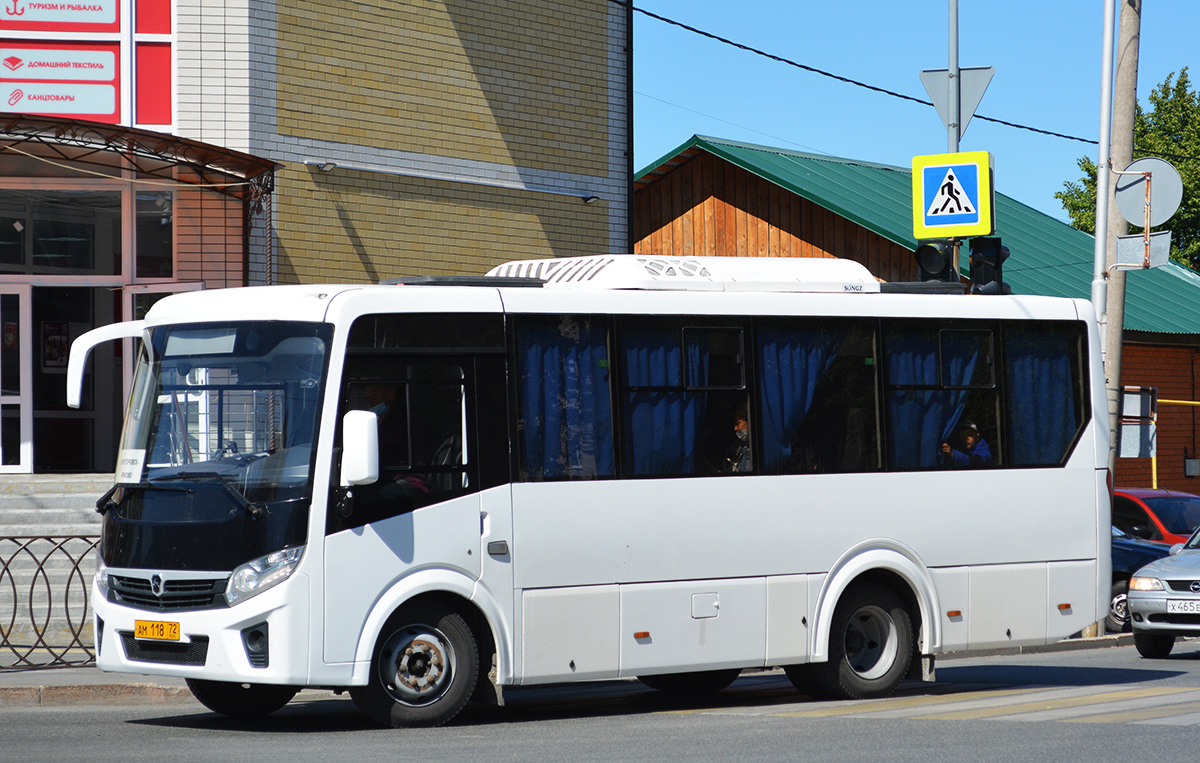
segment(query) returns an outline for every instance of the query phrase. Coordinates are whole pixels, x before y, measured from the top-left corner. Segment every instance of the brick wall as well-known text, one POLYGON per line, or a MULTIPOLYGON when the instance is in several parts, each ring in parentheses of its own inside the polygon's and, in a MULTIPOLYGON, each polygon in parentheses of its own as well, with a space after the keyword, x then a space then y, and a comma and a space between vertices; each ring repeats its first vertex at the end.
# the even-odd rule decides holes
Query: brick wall
POLYGON ((283 0, 277 4, 277 47, 278 129, 280 134, 537 168, 564 167, 587 174, 606 175, 608 73, 606 39, 609 2, 593 0, 389 0, 368 4, 344 2, 317 3, 283 0))
POLYGON ((434 180, 347 171, 324 173, 314 168, 289 167, 278 175, 279 190, 274 201, 277 225, 290 233, 280 237, 276 252, 279 283, 348 282, 372 283, 385 278, 407 275, 479 274, 507 260, 605 253, 608 214, 603 202, 585 206, 577 197, 534 195, 522 191, 434 180))
MULTIPOLYGON (((1200 347, 1125 343, 1122 356, 1122 385, 1157 387, 1159 399, 1191 401, 1200 399, 1197 372, 1200 368, 1200 347)), ((1200 457, 1196 450, 1200 442, 1200 412, 1196 407, 1160 404, 1158 408, 1157 447, 1158 487, 1200 493, 1200 478, 1184 477, 1184 457, 1200 457)), ((1121 487, 1147 487, 1151 485, 1151 460, 1118 458, 1114 485, 1121 487)))

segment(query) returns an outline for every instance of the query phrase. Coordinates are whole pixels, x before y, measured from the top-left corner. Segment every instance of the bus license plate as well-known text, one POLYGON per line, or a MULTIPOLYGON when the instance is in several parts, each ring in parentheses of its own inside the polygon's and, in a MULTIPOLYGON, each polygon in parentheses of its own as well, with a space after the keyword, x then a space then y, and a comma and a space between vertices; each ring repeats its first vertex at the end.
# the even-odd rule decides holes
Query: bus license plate
POLYGON ((138 639, 180 641, 180 624, 175 622, 153 621, 135 620, 135 627, 134 636, 138 639))
POLYGON ((1200 614, 1200 600, 1167 600, 1167 613, 1200 614))

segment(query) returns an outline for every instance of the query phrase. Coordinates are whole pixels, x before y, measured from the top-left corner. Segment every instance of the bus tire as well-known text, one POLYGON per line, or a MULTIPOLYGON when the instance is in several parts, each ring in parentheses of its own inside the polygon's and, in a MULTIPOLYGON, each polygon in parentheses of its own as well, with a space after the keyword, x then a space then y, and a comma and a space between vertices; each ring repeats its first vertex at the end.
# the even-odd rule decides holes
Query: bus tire
POLYGON ((357 707, 377 724, 391 728, 440 726, 454 718, 468 702, 476 685, 479 668, 478 648, 475 637, 465 619, 451 608, 436 602, 426 602, 400 609, 390 617, 381 632, 373 653, 368 685, 361 687, 351 687, 350 694, 357 707))
POLYGON ((1152 659, 1159 659, 1167 657, 1172 651, 1175 641, 1175 636, 1168 634, 1160 634, 1140 632, 1135 630, 1133 634, 1135 646, 1138 652, 1143 658, 1152 659))
POLYGON ((638 676, 638 680, 649 688, 665 693, 677 695, 699 695, 715 693, 727 688, 740 674, 740 668, 717 670, 642 676, 638 676))
POLYGON ((828 696, 849 699, 879 698, 889 695, 898 687, 907 673, 913 650, 913 636, 910 616, 902 600, 890 589, 878 584, 867 584, 853 587, 846 592, 838 603, 833 616, 827 663, 813 663, 811 673, 820 689, 828 696))
POLYGON ((190 691, 198 701, 210 710, 219 714, 234 717, 263 717, 284 707, 298 692, 297 687, 207 680, 187 678, 186 683, 190 691))

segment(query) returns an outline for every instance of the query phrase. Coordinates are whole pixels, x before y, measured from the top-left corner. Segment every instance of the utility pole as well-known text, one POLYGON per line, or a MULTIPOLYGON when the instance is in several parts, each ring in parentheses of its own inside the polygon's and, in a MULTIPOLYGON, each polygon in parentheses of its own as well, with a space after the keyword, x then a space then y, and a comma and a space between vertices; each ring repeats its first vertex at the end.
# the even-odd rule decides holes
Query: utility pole
MULTIPOLYGON (((1142 0, 1122 0, 1116 54, 1116 70, 1113 103, 1110 167, 1123 169, 1133 160, 1133 149, 1140 28, 1142 0)), ((1118 422, 1121 397, 1121 362, 1125 297, 1125 271, 1110 268, 1116 261, 1116 237, 1128 234, 1129 226, 1121 215, 1110 213, 1107 217, 1107 230, 1095 232, 1106 237, 1106 262, 1109 267, 1105 319, 1106 330, 1104 367, 1109 411, 1111 439, 1108 466, 1114 473, 1119 434, 1118 422)), ((1097 193, 1108 193, 1108 210, 1115 210, 1115 188, 1120 176, 1113 174, 1107 188, 1097 187, 1097 193)))

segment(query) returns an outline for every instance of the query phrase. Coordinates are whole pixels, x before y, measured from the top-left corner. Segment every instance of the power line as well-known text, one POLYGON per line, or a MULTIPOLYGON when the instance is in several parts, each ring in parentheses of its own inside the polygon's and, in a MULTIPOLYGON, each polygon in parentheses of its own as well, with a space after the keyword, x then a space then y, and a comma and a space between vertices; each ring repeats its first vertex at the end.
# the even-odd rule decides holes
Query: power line
POLYGON ((829 155, 829 152, 799 143, 790 139, 778 136, 738 123, 684 106, 634 89, 634 94, 647 99, 709 119, 729 125, 773 139, 787 143, 811 152, 829 155))
MULTIPOLYGON (((609 0, 614 4, 625 7, 666 24, 675 26, 698 35, 777 62, 875 92, 926 106, 935 107, 932 102, 886 89, 803 64, 703 30, 626 3, 622 0, 609 0)), ((1049 136, 1098 146, 1099 141, 1069 135, 982 115, 976 114, 971 118, 1049 136)), ((1134 150, 1136 154, 1162 157, 1187 161, 1200 161, 1200 157, 1142 149, 1135 146, 1134 150)), ((653 97, 642 93, 646 97, 653 97)))
MULTIPOLYGON (((651 18, 713 40, 808 72, 813 73, 875 92, 930 107, 935 107, 932 102, 879 87, 797 62, 729 39, 643 9, 636 6, 630 6, 633 10, 651 18)), ((1098 141, 1064 134, 976 114, 973 118, 1054 137, 1097 145, 1098 141)), ((627 5, 621 0, 609 0, 614 3, 623 6, 627 5)))

